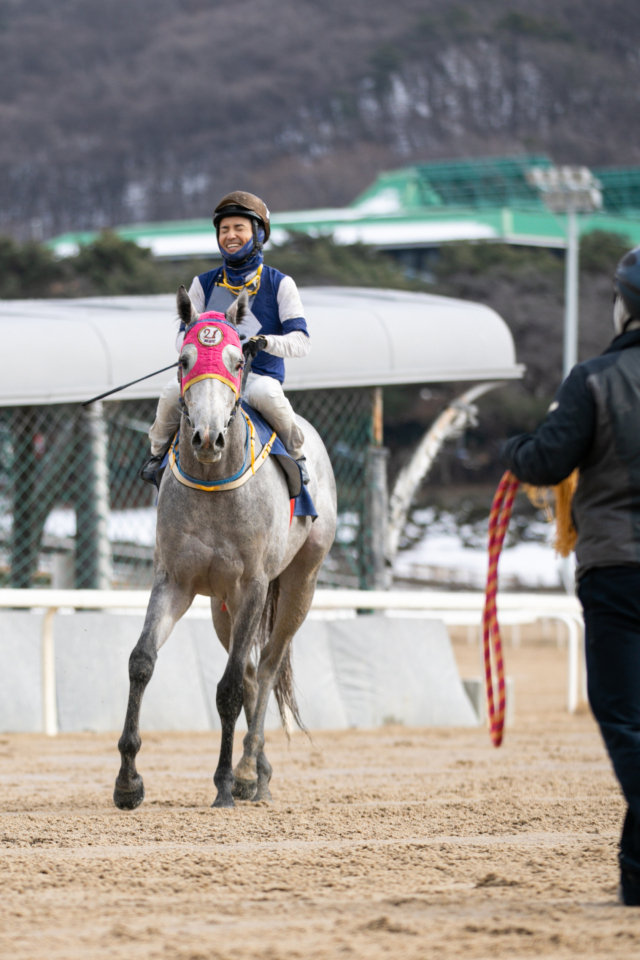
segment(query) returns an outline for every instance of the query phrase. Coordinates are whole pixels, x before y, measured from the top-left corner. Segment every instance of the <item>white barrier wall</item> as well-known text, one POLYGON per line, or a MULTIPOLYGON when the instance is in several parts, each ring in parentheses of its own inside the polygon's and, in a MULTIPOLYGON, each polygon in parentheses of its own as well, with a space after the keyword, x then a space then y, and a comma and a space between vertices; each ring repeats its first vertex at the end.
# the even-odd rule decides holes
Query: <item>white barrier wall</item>
MULTIPOLYGON (((346 620, 307 620, 293 642, 294 677, 302 717, 309 730, 380 726, 386 722, 431 726, 477 726, 477 717, 462 686, 446 629, 439 619, 394 620, 372 614, 346 620)), ((55 617, 55 662, 58 726, 61 731, 120 731, 124 719, 128 689, 127 661, 143 625, 143 616, 89 611, 55 617)), ((215 700, 217 684, 226 665, 226 653, 215 636, 210 619, 186 618, 179 622, 161 652, 143 702, 141 725, 143 730, 197 730, 220 729, 215 700)), ((42 731, 42 614, 3 610, 0 615, 0 731, 42 731)), ((279 718, 272 702, 267 726, 279 727, 279 718)), ((245 728, 243 715, 238 729, 245 728)))

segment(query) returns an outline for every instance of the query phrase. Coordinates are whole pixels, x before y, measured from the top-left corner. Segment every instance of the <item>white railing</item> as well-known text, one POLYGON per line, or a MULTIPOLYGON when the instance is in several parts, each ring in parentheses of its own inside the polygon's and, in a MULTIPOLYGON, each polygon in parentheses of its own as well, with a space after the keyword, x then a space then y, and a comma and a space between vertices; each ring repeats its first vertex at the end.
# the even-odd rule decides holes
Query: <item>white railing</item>
MULTIPOLYGON (((43 719, 44 733, 54 736, 57 732, 54 627, 55 615, 59 609, 146 610, 150 595, 149 591, 113 591, 36 589, 30 590, 0 589, 0 608, 42 609, 44 613, 42 627, 43 719)), ((368 610, 429 612, 449 625, 479 625, 484 602, 484 593, 478 592, 316 590, 311 610, 368 610)), ((581 655, 583 624, 581 608, 576 597, 562 594, 499 593, 497 599, 499 618, 502 623, 511 625, 528 624, 541 620, 550 620, 565 623, 568 635, 567 710, 574 713, 584 692, 584 660, 581 667, 581 655)), ((193 611, 209 609, 210 598, 197 595, 192 604, 193 611)))

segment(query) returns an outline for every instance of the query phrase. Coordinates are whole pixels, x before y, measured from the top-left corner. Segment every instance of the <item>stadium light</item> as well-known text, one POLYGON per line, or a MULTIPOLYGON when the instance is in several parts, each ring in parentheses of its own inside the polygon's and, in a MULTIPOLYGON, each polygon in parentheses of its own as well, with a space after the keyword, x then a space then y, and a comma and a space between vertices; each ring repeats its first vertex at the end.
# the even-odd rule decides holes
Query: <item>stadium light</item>
POLYGON ((566 379, 578 359, 578 266, 579 246, 578 213, 590 213, 602 207, 601 185, 587 167, 567 166, 554 166, 549 168, 534 167, 527 170, 527 181, 540 192, 543 202, 553 212, 567 214, 567 239, 565 269, 565 302, 563 368, 563 375, 566 379))

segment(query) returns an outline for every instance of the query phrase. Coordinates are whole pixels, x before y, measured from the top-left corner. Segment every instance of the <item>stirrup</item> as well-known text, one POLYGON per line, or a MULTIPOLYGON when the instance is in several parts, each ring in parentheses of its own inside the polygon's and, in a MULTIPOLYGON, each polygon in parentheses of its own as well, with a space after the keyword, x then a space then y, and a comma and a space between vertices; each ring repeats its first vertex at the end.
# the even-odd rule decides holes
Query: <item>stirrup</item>
POLYGON ((307 485, 310 481, 310 477, 306 467, 306 457, 303 455, 295 461, 298 465, 300 469, 302 484, 307 485))

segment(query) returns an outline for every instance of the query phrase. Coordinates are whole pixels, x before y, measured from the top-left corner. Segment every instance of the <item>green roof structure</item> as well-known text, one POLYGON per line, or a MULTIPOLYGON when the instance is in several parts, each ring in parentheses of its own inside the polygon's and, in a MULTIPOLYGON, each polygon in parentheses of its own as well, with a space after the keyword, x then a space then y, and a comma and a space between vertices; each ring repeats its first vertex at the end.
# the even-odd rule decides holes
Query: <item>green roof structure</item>
MULTIPOLYGON (((518 155, 520 156, 447 161, 422 164, 383 174, 349 206, 368 209, 383 197, 388 205, 394 200, 405 210, 431 206, 484 208, 503 207, 526 209, 545 209, 538 193, 526 180, 527 171, 533 167, 548 168, 554 164, 547 155, 518 155)), ((640 215, 640 167, 594 168, 592 172, 602 185, 604 213, 640 215)))
POLYGON ((483 208, 516 206, 538 208, 542 207, 538 193, 526 180, 526 171, 535 166, 549 167, 553 164, 546 155, 522 155, 518 156, 461 160, 423 164, 383 174, 350 205, 361 208, 369 206, 374 199, 384 194, 391 202, 391 191, 396 191, 398 199, 404 209, 434 206, 483 208))
MULTIPOLYGON (((347 207, 277 213, 272 216, 272 243, 279 246, 292 231, 314 236, 330 236, 340 244, 360 243, 387 251, 433 248, 452 241, 493 241, 517 245, 565 248, 566 217, 548 211, 525 175, 532 166, 551 167, 552 161, 545 155, 525 155, 425 163, 380 174, 374 183, 347 207)), ((640 167, 636 168, 599 168, 592 171, 602 184, 603 210, 579 217, 580 233, 603 230, 626 235, 632 245, 640 244, 640 167)), ((155 257, 171 259, 220 258, 210 218, 193 220, 128 225, 116 228, 117 235, 150 249, 155 257)), ((73 255, 79 247, 95 239, 97 232, 74 232, 57 237, 47 242, 59 257, 73 255)))
POLYGON ((601 181, 604 203, 604 208, 607 212, 640 216, 640 167, 615 167, 613 168, 595 168, 591 171, 601 181))

